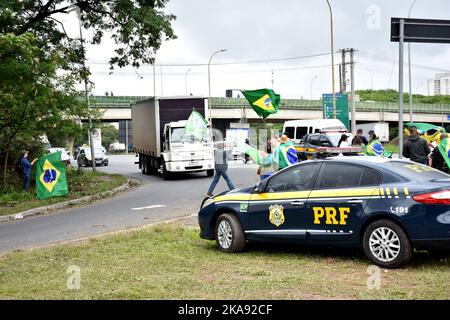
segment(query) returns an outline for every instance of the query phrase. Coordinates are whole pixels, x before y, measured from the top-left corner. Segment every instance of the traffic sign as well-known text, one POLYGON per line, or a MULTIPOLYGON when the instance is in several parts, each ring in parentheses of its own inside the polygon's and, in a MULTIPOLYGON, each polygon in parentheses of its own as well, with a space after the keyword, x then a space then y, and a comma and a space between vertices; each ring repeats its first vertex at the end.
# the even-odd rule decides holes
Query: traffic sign
MULTIPOLYGON (((340 120, 345 125, 348 130, 349 128, 349 108, 348 104, 349 100, 347 94, 342 94, 338 93, 336 96, 336 118, 340 120)), ((333 94, 323 94, 322 100, 323 108, 323 119, 334 119, 333 102, 333 94)))
POLYGON ((421 19, 401 18, 392 17, 391 20, 391 42, 400 42, 400 20, 404 20, 404 30, 403 41, 406 42, 440 43, 450 43, 450 20, 421 19))

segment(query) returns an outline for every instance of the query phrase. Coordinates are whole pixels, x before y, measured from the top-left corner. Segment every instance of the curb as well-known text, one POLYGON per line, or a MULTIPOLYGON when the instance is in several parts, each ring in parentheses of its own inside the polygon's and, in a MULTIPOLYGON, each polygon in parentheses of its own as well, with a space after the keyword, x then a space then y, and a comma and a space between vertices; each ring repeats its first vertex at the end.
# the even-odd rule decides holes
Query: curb
POLYGON ((115 188, 111 190, 106 191, 96 194, 66 201, 58 203, 51 205, 30 209, 25 211, 10 215, 4 216, 0 216, 0 223, 8 221, 15 221, 23 218, 16 218, 17 215, 20 215, 24 218, 52 211, 66 208, 72 206, 86 203, 90 203, 96 200, 106 198, 112 196, 117 193, 122 192, 130 188, 130 185, 139 185, 141 181, 133 179, 128 179, 126 183, 121 186, 115 188))

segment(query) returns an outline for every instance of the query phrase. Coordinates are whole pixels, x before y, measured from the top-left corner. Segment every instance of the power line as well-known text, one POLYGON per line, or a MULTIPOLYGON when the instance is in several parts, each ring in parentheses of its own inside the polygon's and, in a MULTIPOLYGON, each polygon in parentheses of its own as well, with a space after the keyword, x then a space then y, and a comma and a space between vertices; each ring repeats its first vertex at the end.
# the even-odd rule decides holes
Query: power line
MULTIPOLYGON (((289 61, 296 60, 312 58, 323 56, 328 56, 330 53, 320 53, 318 54, 314 54, 301 56, 280 58, 263 59, 257 60, 253 60, 230 62, 225 62, 211 63, 211 65, 233 65, 252 64, 274 62, 289 61)), ((184 63, 180 64, 174 63, 162 63, 160 64, 156 64, 157 66, 170 67, 184 67, 203 66, 207 66, 207 63, 184 63)), ((94 60, 87 60, 88 64, 109 65, 109 63, 104 61, 94 60)), ((144 66, 153 66, 150 64, 141 64, 144 66)), ((335 53, 339 53, 337 50, 335 53)))
MULTIPOLYGON (((388 56, 378 54, 370 53, 364 51, 360 51, 363 55, 373 60, 377 60, 379 62, 387 62, 384 60, 389 60, 394 63, 399 63, 398 59, 393 58, 388 56)), ((413 66, 417 68, 435 71, 440 72, 450 72, 450 70, 446 69, 437 68, 435 67, 422 65, 416 64, 410 64, 413 66)))

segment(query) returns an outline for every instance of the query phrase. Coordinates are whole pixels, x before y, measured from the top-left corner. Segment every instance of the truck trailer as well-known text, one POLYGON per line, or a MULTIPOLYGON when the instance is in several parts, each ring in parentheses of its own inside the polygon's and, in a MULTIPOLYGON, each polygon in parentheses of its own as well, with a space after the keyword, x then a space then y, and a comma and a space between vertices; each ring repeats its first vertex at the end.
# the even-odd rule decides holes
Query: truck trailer
POLYGON ((133 128, 133 148, 139 157, 139 167, 143 174, 154 175, 161 173, 165 180, 175 173, 206 171, 208 176, 212 176, 214 172, 213 142, 210 127, 207 128, 207 134, 201 139, 185 132, 186 123, 193 110, 197 110, 204 118, 207 110, 207 99, 202 97, 174 97, 170 98, 152 98, 134 103, 131 109, 133 128))

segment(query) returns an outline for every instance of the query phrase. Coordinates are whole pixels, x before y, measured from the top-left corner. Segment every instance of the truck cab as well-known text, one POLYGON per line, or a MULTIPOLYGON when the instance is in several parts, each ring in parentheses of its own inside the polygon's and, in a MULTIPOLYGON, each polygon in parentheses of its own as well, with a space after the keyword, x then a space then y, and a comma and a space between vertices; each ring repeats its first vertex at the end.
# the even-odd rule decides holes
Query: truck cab
POLYGON ((163 170, 171 172, 207 171, 208 175, 212 175, 214 167, 213 148, 213 143, 208 125, 207 135, 202 139, 197 139, 194 135, 185 132, 186 120, 179 120, 181 121, 172 122, 165 124, 161 141, 162 141, 162 150, 161 154, 163 158, 163 170))

